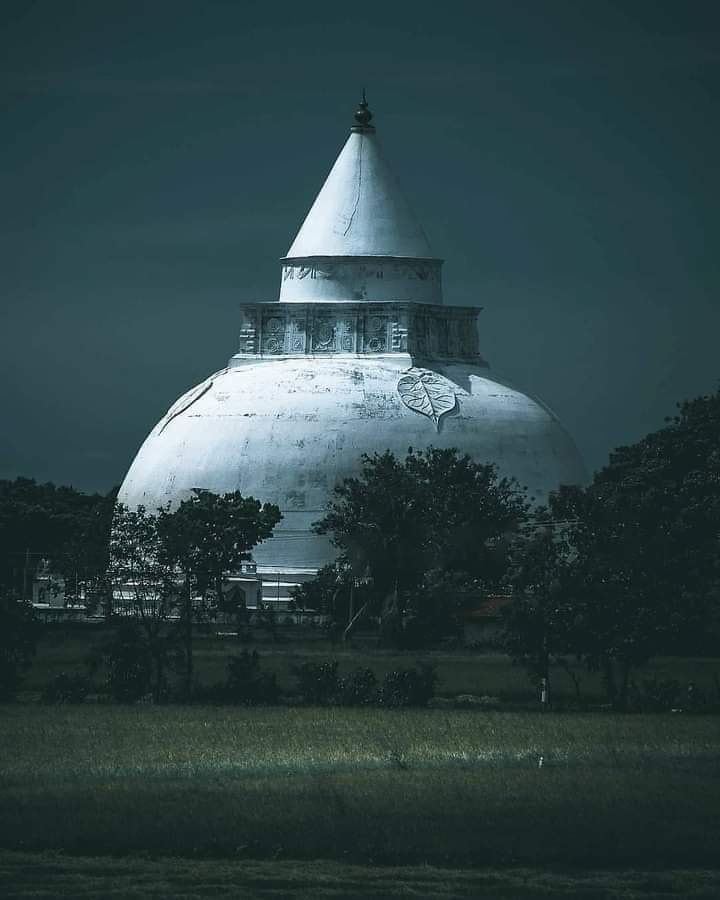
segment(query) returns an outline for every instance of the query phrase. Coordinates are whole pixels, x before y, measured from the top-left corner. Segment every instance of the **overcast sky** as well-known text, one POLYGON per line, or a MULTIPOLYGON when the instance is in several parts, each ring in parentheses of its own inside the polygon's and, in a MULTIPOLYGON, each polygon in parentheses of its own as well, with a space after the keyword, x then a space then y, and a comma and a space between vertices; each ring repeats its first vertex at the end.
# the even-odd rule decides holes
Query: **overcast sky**
POLYGON ((720 382, 720 112, 720 2, 569 0, 362 3, 153 2, 3 1, 0 7, 0 255, 2 427, 0 431, 0 477, 28 476, 103 491, 120 482, 143 438, 179 394, 225 364, 236 348, 240 301, 277 298, 280 258, 287 249, 346 137, 362 86, 366 86, 379 138, 444 266, 445 302, 481 306, 481 347, 494 370, 553 407, 574 437, 591 471, 604 463, 610 450, 661 426, 678 400, 714 390, 720 382))

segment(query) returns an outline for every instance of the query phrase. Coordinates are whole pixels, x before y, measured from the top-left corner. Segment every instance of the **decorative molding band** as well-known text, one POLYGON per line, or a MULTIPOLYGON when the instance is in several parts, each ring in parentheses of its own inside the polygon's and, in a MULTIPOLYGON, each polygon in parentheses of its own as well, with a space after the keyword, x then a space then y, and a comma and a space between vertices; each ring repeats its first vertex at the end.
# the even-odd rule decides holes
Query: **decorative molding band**
POLYGON ((407 354, 420 358, 470 361, 481 364, 476 320, 481 308, 405 302, 343 302, 303 303, 281 301, 245 304, 241 309, 241 323, 239 347, 235 359, 301 356, 407 354))
POLYGON ((311 257, 307 258, 284 258, 282 262, 280 301, 297 303, 339 301, 347 302, 370 301, 384 302, 412 300, 423 303, 438 304, 442 302, 441 259, 415 259, 391 257, 311 257))

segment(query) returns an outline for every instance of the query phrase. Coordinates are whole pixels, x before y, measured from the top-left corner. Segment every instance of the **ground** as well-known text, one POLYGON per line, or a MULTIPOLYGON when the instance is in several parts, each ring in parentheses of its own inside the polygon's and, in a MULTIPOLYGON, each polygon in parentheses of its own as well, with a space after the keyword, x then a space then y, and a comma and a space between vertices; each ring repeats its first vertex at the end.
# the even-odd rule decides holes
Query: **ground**
POLYGON ((0 809, 0 841, 3 869, 17 896, 40 896, 56 878, 61 885, 86 878, 100 886, 106 866, 117 872, 118 896, 152 896, 132 893, 133 871, 142 869, 149 883, 191 866, 200 892, 209 877, 208 860, 217 860, 217 888, 256 870, 246 889, 266 892, 288 878, 299 879, 296 896, 310 895, 307 880, 322 872, 326 896, 348 896, 357 864, 369 865, 368 877, 393 888, 378 886, 375 896, 398 896, 402 880, 384 867, 403 865, 408 881, 426 879, 419 896, 471 896, 484 877, 498 880, 492 896, 524 896, 511 886, 519 876, 528 879, 528 897, 553 896, 547 878, 581 881, 586 896, 689 896, 688 883, 702 895, 720 876, 712 871, 720 838, 720 723, 715 716, 509 713, 444 710, 397 711, 308 708, 115 707, 99 705, 53 708, 19 705, 4 707, 0 745, 4 801, 0 809), (28 869, 29 851, 39 851, 38 864, 28 869), (162 862, 163 857, 184 857, 183 863, 162 862), (691 870, 690 883, 677 871, 691 870))
MULTIPOLYGON (((720 716, 683 713, 621 715, 605 712, 534 712, 534 693, 522 672, 502 657, 436 652, 441 693, 491 694, 502 697, 507 710, 457 709, 400 710, 301 707, 117 706, 106 703, 50 707, 35 702, 48 676, 75 666, 87 648, 87 637, 46 636, 20 702, 0 707, 0 881, 3 897, 28 897, 468 897, 707 898, 720 896, 720 871, 715 854, 720 838, 720 716)), ((263 647, 263 669, 275 671, 283 690, 293 690, 292 667, 303 659, 339 657, 343 670, 367 664, 378 673, 415 662, 416 655, 349 652, 320 645, 263 647)), ((692 680, 710 692, 720 662, 707 660, 661 660, 641 676, 692 680)), ((199 640, 198 669, 205 682, 222 678, 226 657, 240 649, 236 641, 199 640)), ((602 701, 598 681, 585 677, 582 690, 590 702, 602 701)), ((574 688, 568 679, 559 693, 572 700, 574 688)))
POLYGON ((56 900, 62 898, 89 900, 100 897, 118 900, 153 897, 192 900, 211 897, 246 898, 304 898, 322 900, 394 900, 398 898, 491 898, 495 900, 548 900, 554 898, 589 900, 715 900, 720 894, 720 870, 689 869, 669 871, 536 869, 525 867, 464 869, 432 866, 372 867, 325 861, 196 860, 173 857, 127 857, 121 858, 73 857, 55 853, 31 854, 0 851, 0 884, 7 885, 6 900, 56 900))

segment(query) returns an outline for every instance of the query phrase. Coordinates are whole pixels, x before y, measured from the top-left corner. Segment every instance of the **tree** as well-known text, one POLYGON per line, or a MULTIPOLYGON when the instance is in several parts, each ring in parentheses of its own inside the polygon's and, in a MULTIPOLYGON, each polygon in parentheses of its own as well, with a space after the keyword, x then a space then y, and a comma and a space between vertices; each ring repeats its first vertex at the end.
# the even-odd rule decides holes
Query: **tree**
POLYGON ((208 491, 195 489, 191 498, 181 502, 176 510, 163 509, 159 510, 157 526, 160 544, 159 561, 179 572, 182 585, 180 607, 186 662, 186 691, 191 693, 193 678, 193 622, 218 605, 222 597, 223 587, 228 575, 241 569, 242 562, 251 559, 251 549, 272 535, 273 529, 282 517, 278 507, 235 492, 218 495, 208 491))
POLYGON ((329 563, 319 569, 314 577, 293 587, 290 591, 290 595, 296 609, 317 611, 334 616, 336 615, 338 599, 347 579, 344 571, 346 567, 333 563, 329 563))
MULTIPOLYGON (((142 506, 132 511, 122 504, 117 504, 113 520, 108 567, 106 574, 113 610, 123 615, 131 614, 137 624, 123 637, 118 637, 120 650, 113 644, 107 654, 118 660, 128 659, 129 646, 139 646, 141 634, 145 648, 138 650, 140 657, 149 659, 149 665, 136 666, 137 672, 147 672, 147 680, 150 685, 155 703, 160 701, 166 688, 166 675, 171 654, 176 642, 174 631, 170 623, 171 616, 177 612, 179 601, 178 579, 174 566, 166 560, 160 538, 157 516, 149 515, 142 506)), ((120 662, 114 664, 115 682, 119 683, 120 662)), ((139 684, 138 679, 133 675, 132 684, 139 684)))
POLYGON ((62 582, 66 601, 77 601, 86 591, 86 587, 106 567, 108 542, 116 489, 105 495, 85 494, 71 487, 57 486, 51 483, 39 484, 33 479, 19 478, 0 481, 0 587, 24 599, 29 599, 33 577, 41 560, 46 560, 50 569, 62 582))
POLYGON ((508 653, 526 669, 532 681, 537 684, 544 683, 550 697, 551 667, 558 662, 569 672, 564 656, 571 651, 574 614, 572 599, 575 553, 568 539, 569 535, 567 525, 555 523, 548 508, 538 508, 532 518, 516 537, 511 556, 512 560, 507 580, 512 595, 511 602, 503 609, 503 628, 502 643, 508 653))
POLYGON ((314 526, 318 533, 329 533, 354 575, 369 576, 373 592, 354 617, 356 622, 373 608, 380 614, 381 628, 396 641, 411 621, 416 640, 431 640, 448 624, 452 614, 452 598, 446 585, 461 572, 465 583, 471 583, 478 589, 490 589, 499 583, 507 567, 509 536, 524 518, 527 503, 514 480, 498 477, 494 466, 477 463, 453 450, 413 451, 411 447, 404 461, 400 461, 390 452, 363 457, 362 474, 337 486, 325 517, 314 526))
POLYGON ((0 593, 0 702, 14 699, 20 684, 23 672, 30 666, 35 651, 38 629, 31 606, 17 600, 8 593, 0 593))
POLYGON ((680 404, 678 416, 634 445, 618 448, 586 489, 564 487, 553 500, 554 515, 573 521, 569 536, 577 555, 573 565, 574 646, 589 668, 602 671, 610 703, 621 709, 626 706, 631 673, 653 656, 689 645, 716 616, 720 598, 720 392, 680 404))
POLYGON ((134 703, 144 696, 152 682, 153 661, 148 642, 144 638, 136 620, 123 620, 120 624, 113 638, 105 644, 102 651, 108 667, 108 685, 112 698, 119 703, 134 703))

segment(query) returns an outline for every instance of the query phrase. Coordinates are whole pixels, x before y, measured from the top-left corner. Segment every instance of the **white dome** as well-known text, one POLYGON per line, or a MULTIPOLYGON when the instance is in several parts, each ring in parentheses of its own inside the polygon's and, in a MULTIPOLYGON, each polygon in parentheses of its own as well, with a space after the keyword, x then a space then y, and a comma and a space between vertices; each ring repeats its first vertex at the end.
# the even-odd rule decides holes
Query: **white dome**
POLYGON ((456 448, 479 462, 495 463, 502 474, 515 477, 533 500, 542 501, 561 483, 580 483, 586 476, 575 446, 552 413, 539 402, 489 376, 478 347, 477 308, 442 304, 441 266, 379 152, 366 99, 362 99, 350 137, 282 264, 280 301, 244 304, 240 312, 240 348, 226 368, 183 396, 154 429, 138 453, 121 488, 118 499, 132 508, 143 504, 150 512, 188 497, 194 487, 221 493, 234 491, 279 505, 284 517, 272 538, 253 553, 259 565, 277 569, 320 567, 336 555, 327 538, 312 533, 311 525, 323 516, 335 484, 360 472, 362 454, 389 450, 402 459, 409 448, 456 448))
POLYGON ((312 534, 310 525, 322 516, 334 484, 360 471, 362 453, 389 449, 402 459, 409 448, 454 447, 479 462, 495 462, 501 473, 515 476, 531 497, 540 502, 561 483, 578 483, 586 477, 575 445, 547 407, 516 390, 489 377, 482 367, 464 364, 433 365, 433 369, 409 367, 406 355, 375 357, 284 358, 252 361, 221 371, 184 395, 153 430, 137 455, 122 486, 118 500, 132 507, 142 504, 150 511, 168 503, 177 504, 196 487, 220 493, 237 490, 280 507, 284 517, 271 540, 260 545, 253 554, 260 565, 276 568, 321 566, 336 554, 326 538, 312 534), (447 387, 450 398, 438 423, 412 405, 412 397, 404 396, 401 381, 424 376, 436 384, 447 387))

